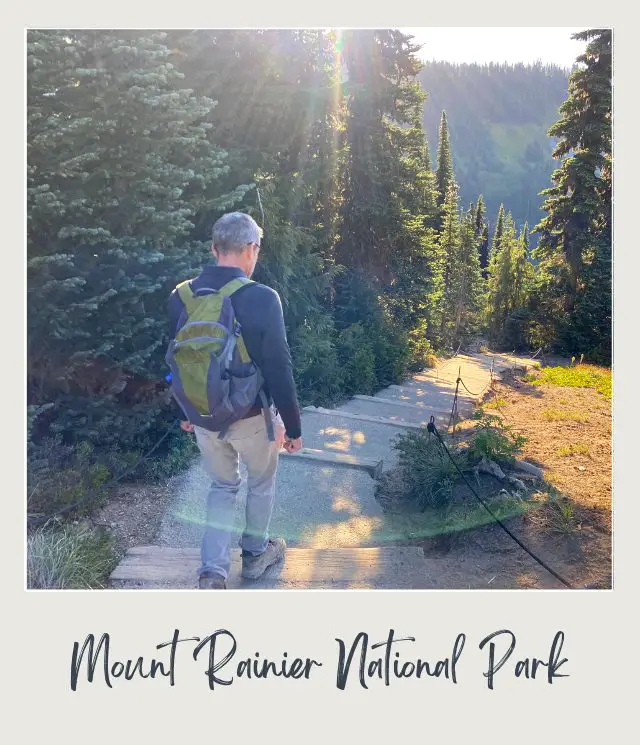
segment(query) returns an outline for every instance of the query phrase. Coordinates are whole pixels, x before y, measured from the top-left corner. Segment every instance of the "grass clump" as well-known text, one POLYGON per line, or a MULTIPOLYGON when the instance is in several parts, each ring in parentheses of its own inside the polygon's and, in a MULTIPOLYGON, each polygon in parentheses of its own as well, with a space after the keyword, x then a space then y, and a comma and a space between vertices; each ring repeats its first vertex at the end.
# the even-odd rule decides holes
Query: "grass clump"
MULTIPOLYGON (((413 501, 421 510, 442 507, 451 495, 454 484, 459 475, 454 464, 444 451, 435 436, 430 436, 426 429, 397 435, 393 447, 398 453, 398 467, 392 477, 382 478, 377 489, 387 496, 393 496, 402 501, 413 501)), ((463 472, 467 467, 467 457, 455 450, 451 450, 452 459, 463 472)))
POLYGON ((590 451, 588 447, 581 443, 576 444, 571 444, 566 446, 560 447, 557 451, 557 455, 561 457, 566 457, 576 455, 583 455, 590 456, 590 451))
POLYGON ((570 387, 592 388, 608 399, 612 399, 612 369, 586 364, 578 364, 565 367, 561 366, 543 368, 526 376, 525 380, 535 385, 550 385, 570 387))
POLYGON ((529 519, 539 528, 552 533, 569 536, 573 535, 576 530, 579 530, 579 524, 572 501, 568 497, 560 496, 556 498, 551 498, 537 509, 533 510, 529 513, 529 519))
POLYGON ((487 401, 484 405, 484 409, 500 409, 505 407, 506 403, 505 399, 501 398, 497 398, 487 401))
POLYGON ((542 413, 543 419, 550 422, 573 421, 582 423, 586 423, 590 420, 585 415, 579 412, 571 410, 567 410, 556 408, 547 408, 542 413))
POLYGON ((27 539, 27 588, 32 589, 82 589, 103 588, 117 561, 109 536, 95 532, 86 527, 69 524, 59 527, 48 524, 31 533, 27 539))

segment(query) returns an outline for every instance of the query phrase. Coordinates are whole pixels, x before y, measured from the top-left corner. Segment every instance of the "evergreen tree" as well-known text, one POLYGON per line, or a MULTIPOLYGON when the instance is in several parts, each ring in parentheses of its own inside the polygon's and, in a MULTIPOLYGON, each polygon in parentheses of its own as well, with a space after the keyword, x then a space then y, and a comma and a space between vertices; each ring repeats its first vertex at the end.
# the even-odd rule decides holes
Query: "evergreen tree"
POLYGON ((460 275, 461 231, 460 220, 458 210, 458 191, 456 183, 450 183, 443 207, 444 212, 442 229, 439 235, 439 245, 444 268, 442 284, 442 309, 439 341, 443 344, 450 347, 456 342, 456 311, 459 299, 458 282, 460 275))
POLYGON ((489 264, 495 255, 500 249, 502 237, 504 230, 505 212, 503 203, 501 204, 498 211, 494 233, 488 255, 488 260, 489 264))
POLYGON ((475 231, 477 236, 480 236, 486 221, 485 216, 486 213, 483 196, 479 195, 476 203, 474 215, 475 231))
POLYGON ((512 253, 512 264, 513 268, 512 291, 510 302, 512 309, 519 309, 523 308, 527 305, 532 288, 534 277, 534 269, 529 257, 528 228, 526 222, 520 235, 514 246, 512 253))
POLYGON ((479 330, 483 299, 484 282, 481 269, 479 247, 480 239, 477 233, 477 212, 471 207, 461 220, 459 253, 454 263, 456 270, 453 276, 455 303, 455 324, 453 334, 454 340, 467 341, 479 330))
POLYGON ((466 203, 482 192, 488 214, 494 219, 501 202, 508 206, 519 226, 527 219, 533 225, 542 217, 540 191, 545 188, 555 167, 552 155, 552 146, 545 133, 556 119, 558 108, 566 96, 568 72, 557 66, 537 64, 496 65, 464 64, 431 61, 426 63, 418 78, 429 96, 424 113, 425 131, 436 145, 442 109, 446 111, 456 173, 460 189, 461 203, 466 203))
POLYGON ((518 238, 511 214, 504 217, 502 237, 496 252, 492 257, 489 269, 487 317, 490 336, 495 343, 518 348, 524 346, 527 340, 527 326, 529 318, 528 308, 534 281, 534 269, 528 257, 526 226, 518 238))
MULTIPOLYGON (((169 291, 180 280, 194 275, 208 259, 212 222, 229 208, 248 210, 264 227, 263 247, 255 278, 274 287, 281 295, 302 403, 321 404, 399 381, 411 367, 423 367, 432 345, 452 348, 476 333, 485 291, 481 268, 488 265, 489 232, 483 195, 461 215, 447 116, 442 112, 435 174, 422 121, 425 95, 416 81, 421 67, 409 38, 397 30, 361 30, 344 33, 298 30, 31 31, 28 37, 28 181, 29 403, 46 410, 51 433, 139 450, 155 442, 167 417, 164 356, 167 340, 166 302, 169 291)), ((493 336, 506 342, 521 328, 534 275, 528 257, 528 227, 517 238, 511 215, 501 206, 491 246, 489 314, 493 336)), ((582 253, 583 273, 573 312, 580 323, 579 344, 606 345, 606 269, 611 253, 609 212, 602 208, 592 227, 593 240, 582 253)), ((563 257, 551 251, 540 274, 540 307, 563 270, 563 257)), ((601 166, 598 198, 610 201, 610 163, 601 166)))
POLYGON ((529 252, 530 242, 528 222, 526 220, 520 235, 520 239, 523 245, 528 256, 529 252))
POLYGON ((227 169, 224 151, 210 145, 207 118, 216 102, 183 89, 163 33, 130 31, 53 31, 28 32, 28 186, 28 365, 29 403, 58 403, 54 416, 65 417, 68 425, 59 427, 79 437, 126 442, 125 420, 139 432, 154 426, 153 405, 140 393, 164 375, 163 354, 167 342, 166 301, 170 288, 199 261, 205 245, 191 242, 196 212, 226 209, 237 203, 249 186, 220 189, 218 182, 227 169), (141 411, 153 407, 140 422, 141 411))
POLYGON ((543 206, 547 215, 534 230, 541 236, 535 256, 545 263, 547 282, 544 293, 562 295, 565 314, 562 326, 558 323, 557 330, 568 352, 590 354, 604 360, 610 359, 611 276, 611 239, 610 226, 611 204, 611 77, 612 73, 611 30, 591 29, 572 36, 587 43, 586 52, 577 59, 577 66, 570 76, 568 98, 560 108, 560 119, 549 129, 549 135, 559 139, 553 154, 562 162, 551 178, 554 185, 543 193, 547 198, 543 206))
POLYGON ((424 95, 415 79, 421 65, 415 55, 416 49, 401 32, 393 30, 347 32, 344 41, 344 59, 348 80, 344 87, 347 98, 346 140, 347 150, 345 191, 340 213, 340 238, 337 248, 337 259, 342 265, 374 281, 389 329, 406 334, 416 365, 429 348, 425 335, 431 334, 433 323, 432 309, 437 305, 440 264, 437 260, 437 247, 429 227, 429 213, 434 202, 421 115, 424 95))
POLYGON ((479 248, 480 264, 484 274, 488 266, 489 256, 489 251, 488 224, 486 220, 486 210, 483 197, 481 194, 477 200, 474 217, 475 229, 475 233, 479 240, 479 248))
POLYGON ((503 217, 501 234, 499 240, 492 251, 489 267, 488 290, 488 327, 491 339, 500 344, 504 343, 506 322, 511 308, 511 304, 513 285, 513 264, 512 260, 516 241, 515 227, 511 219, 503 217))
POLYGON ((439 132, 439 138, 437 156, 436 181, 436 185, 438 196, 438 202, 440 206, 444 205, 448 194, 449 188, 455 180, 451 147, 447 120, 445 111, 443 111, 441 117, 439 132))

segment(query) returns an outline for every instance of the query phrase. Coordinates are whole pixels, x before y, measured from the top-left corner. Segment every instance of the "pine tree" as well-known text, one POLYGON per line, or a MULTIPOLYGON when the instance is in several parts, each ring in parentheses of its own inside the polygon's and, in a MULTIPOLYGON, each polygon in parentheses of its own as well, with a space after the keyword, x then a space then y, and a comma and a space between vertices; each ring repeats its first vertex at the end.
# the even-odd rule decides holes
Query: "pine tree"
POLYGON ((529 253, 530 241, 528 222, 525 221, 520 235, 520 239, 523 245, 528 256, 529 253))
POLYGON ((529 257, 528 226, 526 222, 514 246, 511 259, 513 276, 512 283, 512 292, 510 300, 511 309, 523 309, 527 304, 532 288, 534 277, 534 269, 529 257))
POLYGON ((450 185, 455 182, 455 178, 449 132, 447 123, 446 112, 442 111, 439 132, 439 138, 437 155, 436 184, 439 205, 443 206, 447 198, 450 185))
POLYGON ((488 263, 490 264, 493 257, 499 251, 504 230, 505 212, 503 203, 501 204, 498 211, 494 233, 488 255, 488 263))
POLYGON ((476 236, 479 238, 479 246, 480 264, 484 274, 488 266, 489 254, 488 224, 486 220, 486 211, 483 196, 479 195, 476 205, 474 219, 476 236))
POLYGON ((481 269, 479 247, 480 239, 477 233, 477 212, 471 207, 461 220, 459 253, 455 261, 456 270, 453 277, 455 301, 455 324, 453 334, 454 340, 467 341, 479 330, 484 291, 484 283, 481 269))
POLYGON ((483 228, 485 224, 485 216, 486 212, 485 207, 483 196, 479 195, 476 203, 474 215, 475 231, 477 236, 481 235, 483 228))
POLYGON ((605 360, 610 358, 611 276, 610 216, 611 212, 611 78, 612 72, 611 31, 606 29, 591 29, 572 36, 587 43, 586 52, 577 59, 577 66, 570 76, 568 98, 560 108, 560 119, 549 129, 549 135, 559 139, 553 155, 562 161, 552 177, 554 185, 543 193, 547 198, 543 207, 547 214, 534 230, 541 236, 535 256, 554 269, 548 275, 552 284, 547 284, 546 293, 563 295, 566 315, 564 328, 557 328, 568 352, 594 354, 605 360))
POLYGON ((489 266, 488 291, 488 327, 490 335, 493 341, 499 344, 504 343, 506 323, 511 309, 511 303, 513 288, 513 254, 517 240, 512 220, 507 217, 503 219, 500 239, 492 253, 489 266))
POLYGON ((443 225, 439 237, 440 250, 444 267, 442 285, 442 307, 440 333, 440 342, 450 347, 456 342, 456 311, 459 299, 458 284, 460 273, 461 229, 458 208, 458 190, 455 183, 451 183, 448 189, 447 196, 443 206, 443 225))
POLYGON ((424 95, 415 79, 421 65, 415 55, 416 49, 401 32, 393 30, 368 31, 362 30, 345 33, 343 51, 348 80, 344 87, 347 98, 346 140, 347 152, 345 191, 341 208, 340 239, 337 248, 337 260, 351 271, 360 273, 375 283, 389 328, 406 334, 415 362, 429 349, 425 334, 430 335, 434 325, 432 311, 438 300, 439 265, 435 240, 429 228, 429 213, 434 203, 432 180, 429 171, 425 137, 421 122, 424 95))
POLYGON ((529 316, 529 302, 534 282, 534 268, 528 257, 527 234, 526 225, 517 238, 512 216, 508 214, 504 219, 502 236, 496 252, 492 257, 489 269, 487 314, 490 336, 496 344, 519 348, 526 345, 529 316))
MULTIPOLYGON (((141 382, 159 380, 164 373, 163 352, 167 342, 166 299, 170 289, 197 261, 205 245, 191 242, 196 212, 234 206, 249 186, 220 190, 218 181, 227 169, 224 152, 209 142, 207 119, 216 102, 183 89, 162 32, 98 31, 31 31, 28 36, 28 172, 29 400, 33 403, 54 402, 73 425, 74 435, 126 442, 123 422, 141 416, 135 406, 151 405, 132 397, 141 382)), ((153 426, 152 414, 134 426, 143 431, 153 426)))

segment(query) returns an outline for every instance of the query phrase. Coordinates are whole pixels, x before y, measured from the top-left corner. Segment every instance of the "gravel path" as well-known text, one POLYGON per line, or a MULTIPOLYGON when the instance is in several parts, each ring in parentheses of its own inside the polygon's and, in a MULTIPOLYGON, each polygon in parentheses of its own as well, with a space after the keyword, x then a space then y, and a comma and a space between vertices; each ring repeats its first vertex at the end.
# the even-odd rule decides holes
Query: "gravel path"
MULTIPOLYGON (((277 494, 271 528, 272 534, 284 536, 290 545, 317 548, 382 545, 409 537, 411 526, 399 526, 383 513, 375 497, 375 481, 364 471, 283 457, 280 461, 277 480, 277 494)), ((450 410, 458 372, 472 393, 460 388, 458 410, 465 416, 471 412, 478 394, 490 384, 492 367, 497 372, 521 359, 477 354, 459 356, 445 361, 435 369, 415 375, 401 386, 391 386, 376 394, 376 398, 425 406, 425 412, 450 410)), ((203 528, 205 500, 210 481, 198 460, 189 470, 171 480, 168 486, 171 496, 160 522, 156 543, 163 546, 184 547, 199 547, 203 528)), ((313 447, 321 446, 329 452, 348 450, 368 456, 367 436, 376 457, 384 455, 385 443, 388 456, 384 461, 387 467, 393 463, 392 439, 400 430, 390 425, 365 423, 343 418, 341 427, 339 407, 333 416, 324 417, 312 412, 303 412, 303 433, 307 431, 313 447)), ((397 418, 415 421, 415 413, 410 407, 364 401, 358 401, 360 412, 387 417, 391 409, 397 418)), ((234 527, 239 538, 246 495, 246 484, 243 477, 234 527)), ((343 410, 350 410, 348 402, 343 410)))

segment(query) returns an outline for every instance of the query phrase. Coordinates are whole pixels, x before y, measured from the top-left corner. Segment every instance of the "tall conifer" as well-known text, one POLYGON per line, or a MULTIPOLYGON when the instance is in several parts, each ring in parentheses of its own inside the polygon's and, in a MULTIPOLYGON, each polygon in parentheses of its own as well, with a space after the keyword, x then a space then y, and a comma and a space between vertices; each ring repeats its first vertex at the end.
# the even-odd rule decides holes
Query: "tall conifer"
POLYGON ((439 138, 437 154, 436 179, 436 185, 439 204, 443 206, 447 198, 449 187, 455 182, 455 178, 449 131, 445 111, 443 111, 441 117, 439 132, 439 138))
POLYGON ((568 98, 560 108, 560 119, 549 129, 549 135, 559 139, 553 155, 562 161, 552 178, 554 185, 543 193, 547 198, 543 207, 548 215, 535 227, 540 239, 536 252, 548 279, 544 293, 563 297, 565 315, 558 327, 558 334, 563 337, 565 348, 568 352, 590 354, 604 361, 610 359, 611 291, 611 191, 612 135, 611 129, 612 97, 611 81, 612 69, 611 29, 590 29, 572 36, 587 43, 586 52, 577 58, 577 66, 570 76, 568 98))
MULTIPOLYGON (((233 207, 249 187, 237 183, 222 191, 219 181, 228 169, 225 152, 210 143, 208 118, 216 102, 182 88, 182 78, 172 63, 165 33, 120 30, 62 31, 30 31, 27 38, 28 218, 27 232, 29 317, 28 326, 28 374, 30 403, 55 402, 74 436, 125 442, 124 423, 137 418, 135 407, 147 405, 139 399, 140 381, 163 379, 163 350, 167 342, 166 297, 173 284, 201 260, 207 246, 191 242, 197 212, 233 207)), ((152 413, 133 423, 140 433, 153 425, 152 413)))

